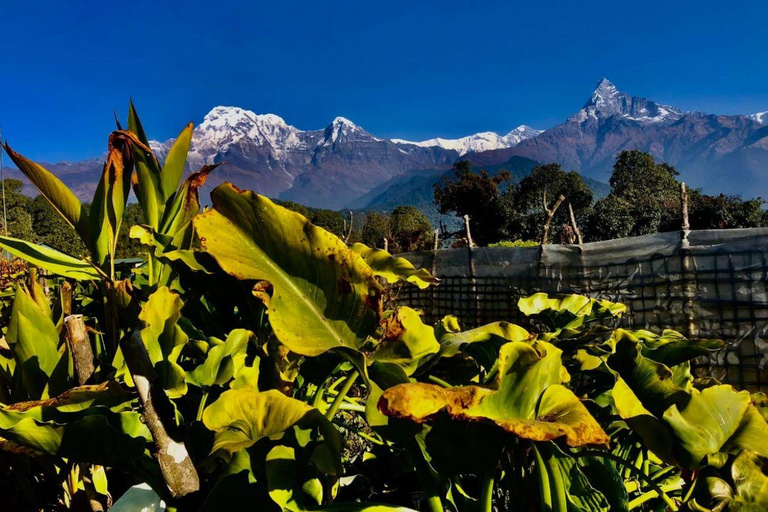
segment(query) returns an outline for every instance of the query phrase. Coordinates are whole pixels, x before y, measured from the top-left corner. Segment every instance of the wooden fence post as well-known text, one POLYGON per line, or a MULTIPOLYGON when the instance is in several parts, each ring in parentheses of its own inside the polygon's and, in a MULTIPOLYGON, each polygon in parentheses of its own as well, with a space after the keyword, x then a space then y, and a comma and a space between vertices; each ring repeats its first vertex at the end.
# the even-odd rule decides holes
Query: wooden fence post
POLYGON ((696 335, 696 328, 694 318, 694 301, 696 294, 696 288, 692 280, 696 277, 691 272, 691 257, 689 253, 690 244, 689 240, 690 228, 688 206, 688 194, 685 182, 680 184, 681 213, 682 219, 681 226, 680 256, 682 289, 683 295, 683 312, 685 316, 686 324, 686 336, 690 338, 696 335))
POLYGON ((463 217, 465 230, 467 241, 468 247, 473 248, 471 247, 475 247, 475 245, 472 238, 470 230, 470 219, 468 215, 464 215, 463 217))

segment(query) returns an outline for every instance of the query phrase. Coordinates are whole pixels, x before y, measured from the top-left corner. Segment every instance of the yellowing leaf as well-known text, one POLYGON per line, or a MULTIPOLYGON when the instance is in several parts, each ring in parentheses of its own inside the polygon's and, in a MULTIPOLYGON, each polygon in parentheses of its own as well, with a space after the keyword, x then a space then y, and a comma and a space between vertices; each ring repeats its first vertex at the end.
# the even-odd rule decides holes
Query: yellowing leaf
POLYGON ((357 350, 365 338, 373 332, 378 322, 382 290, 368 265, 333 234, 313 225, 301 215, 276 205, 266 198, 253 193, 240 191, 226 183, 212 192, 213 209, 196 217, 194 223, 202 244, 224 270, 239 279, 267 282, 272 286, 259 285, 253 292, 267 304, 270 323, 278 340, 292 351, 301 355, 316 356, 331 349, 344 347, 357 350))

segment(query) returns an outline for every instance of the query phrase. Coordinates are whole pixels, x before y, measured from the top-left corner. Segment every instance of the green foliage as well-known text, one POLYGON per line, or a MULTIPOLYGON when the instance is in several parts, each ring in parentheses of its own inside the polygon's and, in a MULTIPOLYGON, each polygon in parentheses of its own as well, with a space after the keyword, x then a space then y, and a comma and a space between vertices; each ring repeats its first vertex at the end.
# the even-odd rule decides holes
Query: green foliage
MULTIPOLYGON (((760 510, 764 503, 767 423, 751 396, 725 385, 693 379, 690 360, 723 346, 717 340, 690 340, 675 332, 628 331, 615 326, 627 309, 620 304, 577 295, 560 297, 537 294, 519 301, 530 329, 500 321, 463 332, 455 316, 428 326, 417 310, 382 301, 400 286, 431 287, 437 279, 388 253, 359 244, 350 245, 306 217, 254 193, 225 184, 212 191, 213 208, 201 213, 196 191, 213 168, 205 168, 181 180, 191 126, 185 129, 162 166, 145 146, 147 140, 132 104, 128 132, 114 132, 100 190, 90 210, 83 206, 47 170, 8 150, 66 222, 74 226, 88 254, 83 258, 4 236, 1 245, 62 277, 48 279, 49 295, 30 271, 28 283, 18 283, 4 330, 7 348, 0 347, 0 449, 8 469, 0 477, 8 506, 31 510, 72 508, 82 499, 106 509, 113 498, 119 511, 162 501, 175 510, 259 509, 291 511, 429 511, 690 509, 760 510), (144 264, 127 272, 114 263, 129 240, 144 247, 144 264), (139 206, 125 206, 126 185, 133 175, 139 206), (93 368, 86 385, 77 385, 81 375, 84 348, 93 368), (83 319, 86 339, 74 336, 66 326, 83 319)), ((459 165, 455 180, 441 186, 497 191, 502 183, 459 165)), ((412 210, 400 208, 386 229, 407 234, 403 247, 426 226, 412 210)), ((536 176, 561 177, 557 168, 536 176)))
POLYGON ((504 187, 512 177, 508 171, 501 171, 493 177, 484 171, 474 172, 469 161, 461 161, 454 165, 453 176, 443 176, 440 182, 434 185, 435 200, 441 214, 453 213, 459 216, 468 215, 472 222, 472 236, 478 244, 485 245, 507 237, 507 223, 510 212, 509 198, 504 193, 504 187))
POLYGON ((510 193, 513 194, 514 212, 514 218, 510 227, 510 231, 526 239, 541 239, 541 232, 544 220, 543 200, 546 194, 548 207, 561 195, 565 196, 565 201, 557 210, 552 220, 552 226, 570 225, 568 203, 572 206, 577 222, 583 219, 592 206, 593 194, 576 171, 565 172, 557 163, 535 167, 529 176, 525 177, 510 193))
POLYGON ((488 247, 504 247, 508 248, 521 247, 536 247, 540 245, 540 243, 533 240, 516 240, 512 241, 508 240, 504 240, 499 242, 493 243, 488 245, 488 247))
POLYGON ((363 244, 376 248, 383 248, 385 239, 390 240, 392 237, 389 220, 389 216, 383 213, 377 212, 372 212, 366 215, 365 221, 362 229, 361 240, 363 244))

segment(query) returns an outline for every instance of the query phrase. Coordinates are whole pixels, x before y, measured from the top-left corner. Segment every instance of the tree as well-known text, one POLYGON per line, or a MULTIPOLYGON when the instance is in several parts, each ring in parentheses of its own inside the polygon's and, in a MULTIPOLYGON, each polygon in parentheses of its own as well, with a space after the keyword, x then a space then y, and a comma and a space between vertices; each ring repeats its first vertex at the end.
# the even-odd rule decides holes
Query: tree
POLYGON ((390 252, 409 252, 423 250, 428 248, 432 245, 433 239, 433 228, 427 217, 419 210, 413 206, 397 206, 389 217, 389 229, 391 236, 390 252))
POLYGON ((21 181, 13 179, 5 179, 5 209, 7 217, 7 226, 3 225, 3 219, 0 217, 0 234, 6 235, 6 230, 9 236, 22 239, 29 241, 36 241, 36 236, 33 227, 33 220, 30 210, 31 199, 22 193, 23 185, 21 181))
POLYGON ((361 242, 371 247, 384 248, 384 239, 391 239, 392 235, 390 231, 389 215, 379 212, 372 212, 367 214, 363 225, 361 237, 361 242))
POLYGON ((511 174, 504 170, 493 176, 484 171, 473 172, 469 161, 462 161, 454 164, 454 171, 452 175, 442 177, 440 182, 434 184, 434 198, 441 214, 453 213, 459 216, 469 215, 473 237, 478 244, 486 245, 506 238, 512 204, 504 196, 504 187, 510 180, 511 174))
POLYGON ((715 196, 703 195, 700 191, 696 190, 690 194, 689 205, 689 216, 691 229, 722 229, 743 228, 765 226, 768 222, 768 214, 763 210, 764 200, 758 199, 744 200, 737 196, 729 196, 722 194, 715 196))
POLYGON ((671 166, 665 163, 657 164, 651 155, 637 150, 627 150, 621 152, 617 157, 612 175, 609 181, 612 190, 608 197, 596 205, 587 223, 589 227, 588 232, 590 240, 601 240, 619 237, 641 235, 680 228, 680 184, 676 177, 679 173, 671 166))
POLYGON ((342 238, 346 235, 345 230, 345 223, 344 219, 339 212, 325 209, 311 210, 308 218, 314 225, 321 227, 334 234, 342 238))
POLYGON ((87 254, 87 249, 74 229, 57 213, 46 199, 43 196, 39 195, 31 201, 30 208, 30 213, 32 218, 33 228, 37 236, 37 241, 64 252, 76 256, 81 256, 87 254))
POLYGON ((548 223, 555 226, 570 225, 569 204, 572 208, 577 222, 582 222, 591 208, 593 201, 593 193, 582 180, 578 172, 572 171, 564 171, 558 163, 534 167, 530 175, 526 177, 510 191, 514 198, 514 219, 509 230, 515 233, 517 239, 535 239, 542 240, 544 236, 542 231, 547 231, 549 211, 553 212, 548 223), (564 197, 562 206, 555 207, 560 196, 564 197))

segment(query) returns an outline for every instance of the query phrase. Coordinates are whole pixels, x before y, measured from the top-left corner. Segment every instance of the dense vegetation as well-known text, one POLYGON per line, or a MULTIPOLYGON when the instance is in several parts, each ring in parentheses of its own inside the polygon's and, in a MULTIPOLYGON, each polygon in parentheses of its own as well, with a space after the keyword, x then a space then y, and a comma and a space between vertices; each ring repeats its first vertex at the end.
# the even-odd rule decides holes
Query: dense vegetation
POLYGON ((0 237, 0 246, 34 266, 3 303, 4 343, 0 351, 0 482, 5 506, 15 510, 104 510, 113 505, 134 511, 163 499, 172 510, 365 511, 453 511, 764 510, 768 503, 766 398, 692 375, 690 360, 723 346, 719 341, 687 339, 672 330, 659 334, 617 328, 624 306, 580 296, 553 298, 539 293, 518 303, 529 320, 525 327, 499 322, 464 331, 452 315, 432 326, 424 324, 418 312, 392 301, 389 286, 434 286, 433 276, 382 250, 350 243, 262 196, 224 184, 212 191, 212 208, 201 213, 197 191, 215 166, 208 166, 181 180, 193 127, 181 132, 163 165, 153 156, 135 110, 130 106, 127 129, 112 132, 103 176, 89 210, 52 174, 5 146, 8 154, 77 235, 86 250, 82 258, 14 237, 0 237), (117 263, 129 186, 134 185, 142 222, 129 227, 130 238, 144 247, 144 264, 128 269, 117 263), (34 265, 57 275, 40 284, 34 265))
MULTIPOLYGON (((444 177, 435 187, 435 201, 442 214, 469 215, 474 240, 482 246, 504 240, 534 240, 561 243, 576 243, 578 230, 587 242, 681 229, 680 186, 677 170, 666 164, 657 164, 651 155, 633 149, 618 154, 610 182, 611 190, 608 196, 595 201, 591 192, 576 171, 565 172, 558 164, 538 166, 527 177, 513 184, 508 173, 488 174, 483 171, 474 172, 469 162, 464 161, 456 164, 453 175, 444 177)), ((763 210, 763 199, 746 200, 733 196, 709 196, 698 190, 689 191, 689 212, 691 229, 714 229, 768 226, 768 214, 763 210)))

